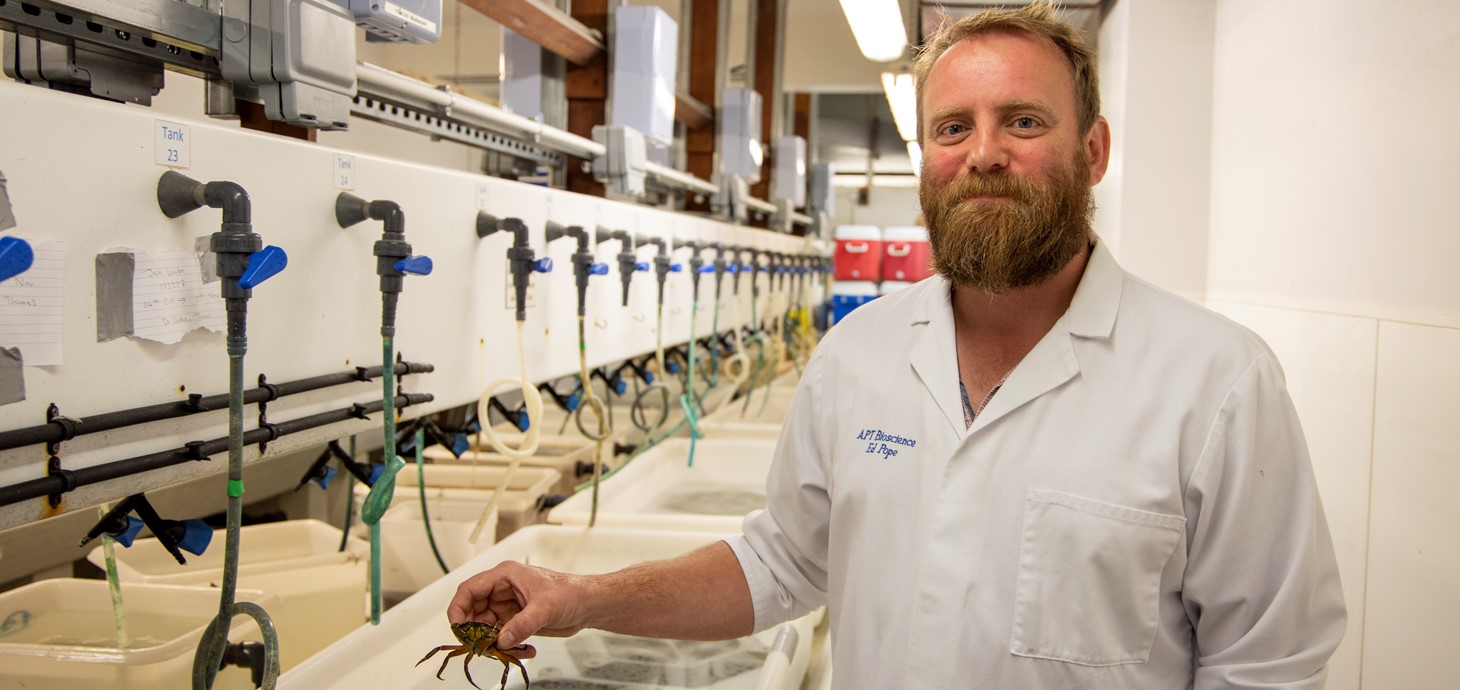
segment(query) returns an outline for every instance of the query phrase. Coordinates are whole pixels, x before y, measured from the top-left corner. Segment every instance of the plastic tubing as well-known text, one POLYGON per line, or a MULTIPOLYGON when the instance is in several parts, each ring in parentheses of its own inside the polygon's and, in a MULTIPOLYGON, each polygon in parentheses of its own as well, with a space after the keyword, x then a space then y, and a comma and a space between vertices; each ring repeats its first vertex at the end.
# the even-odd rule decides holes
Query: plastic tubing
MULTIPOLYGON (((117 633, 118 648, 124 650, 128 647, 128 640, 125 613, 116 564, 114 543, 110 536, 103 533, 101 536, 103 545, 106 569, 106 578, 108 582, 117 633)), ((98 505, 98 511, 103 520, 106 516, 107 510, 106 505, 98 505)))
POLYGON ((230 365, 229 408, 229 468, 226 539, 223 580, 220 592, 219 614, 209 622, 194 657, 193 672, 194 689, 211 689, 225 651, 232 617, 236 615, 248 615, 256 620, 264 637, 265 657, 264 690, 273 690, 280 672, 278 638, 272 621, 263 608, 251 602, 235 602, 238 573, 239 541, 242 517, 243 469, 243 356, 246 349, 246 338, 240 334, 229 334, 228 345, 230 365))
POLYGON ((414 436, 415 461, 418 478, 417 484, 421 510, 421 515, 429 545, 436 560, 443 573, 448 573, 450 569, 445 563, 434 538, 430 520, 425 489, 426 483, 424 468, 423 448, 424 442, 424 429, 418 427, 414 436))
POLYGON ((397 455, 395 442, 396 426, 393 337, 382 336, 383 358, 383 374, 384 464, 383 472, 371 488, 362 506, 361 515, 362 522, 370 528, 371 553, 370 568, 371 624, 378 625, 383 608, 381 588, 381 548, 379 522, 393 499, 395 484, 395 476, 404 464, 397 455))
POLYGON ((696 347, 696 337, 695 326, 699 301, 697 293, 693 295, 690 325, 690 335, 688 345, 688 357, 685 387, 680 396, 680 406, 684 414, 684 418, 690 427, 690 445, 687 460, 687 465, 692 468, 696 444, 701 435, 698 424, 698 416, 694 408, 693 398, 694 394, 694 376, 696 365, 695 357, 696 347))
POLYGON ((589 524, 590 528, 595 526, 599 495, 599 487, 602 476, 601 467, 604 441, 612 435, 612 426, 606 404, 593 392, 586 354, 586 334, 585 317, 580 313, 578 320, 580 375, 584 384, 584 398, 573 415, 579 431, 586 437, 596 442, 595 455, 593 461, 592 497, 589 524), (598 420, 597 432, 589 432, 583 421, 583 410, 592 408, 598 420))
POLYGON ((525 321, 518 321, 516 330, 519 370, 519 379, 501 378, 486 384, 477 403, 477 412, 480 429, 496 452, 508 458, 510 462, 502 481, 490 497, 472 531, 469 540, 473 544, 477 542, 490 514, 517 471, 523 459, 533 456, 538 449, 543 405, 541 395, 528 377, 525 352, 525 321), (499 389, 516 385, 522 392, 530 424, 519 448, 511 448, 497 436, 490 423, 489 401, 499 389))

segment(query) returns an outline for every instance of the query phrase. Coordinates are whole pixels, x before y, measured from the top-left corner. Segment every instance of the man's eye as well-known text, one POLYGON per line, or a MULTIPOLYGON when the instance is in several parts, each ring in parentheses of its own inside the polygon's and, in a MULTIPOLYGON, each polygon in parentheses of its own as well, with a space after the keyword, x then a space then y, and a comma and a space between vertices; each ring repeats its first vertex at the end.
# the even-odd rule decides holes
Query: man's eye
POLYGON ((1036 127, 1038 124, 1036 120, 1031 117, 1025 116, 1017 118, 1014 122, 1014 127, 1021 129, 1030 129, 1036 127))
POLYGON ((960 124, 950 124, 943 127, 942 134, 952 136, 960 134, 968 130, 967 128, 960 124))

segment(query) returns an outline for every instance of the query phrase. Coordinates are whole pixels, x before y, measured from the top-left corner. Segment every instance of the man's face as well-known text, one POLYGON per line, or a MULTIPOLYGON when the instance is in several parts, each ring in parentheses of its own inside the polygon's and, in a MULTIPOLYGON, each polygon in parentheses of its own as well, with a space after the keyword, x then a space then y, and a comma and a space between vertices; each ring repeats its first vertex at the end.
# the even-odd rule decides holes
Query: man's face
POLYGON ((1080 132, 1071 71, 1061 52, 1049 41, 1020 33, 992 33, 963 40, 940 57, 929 74, 923 92, 923 167, 919 190, 937 271, 957 286, 973 287, 995 294, 1038 283, 1054 274, 1086 246, 1090 234, 1091 186, 1103 176, 1109 131, 1102 120, 1087 135, 1080 132))

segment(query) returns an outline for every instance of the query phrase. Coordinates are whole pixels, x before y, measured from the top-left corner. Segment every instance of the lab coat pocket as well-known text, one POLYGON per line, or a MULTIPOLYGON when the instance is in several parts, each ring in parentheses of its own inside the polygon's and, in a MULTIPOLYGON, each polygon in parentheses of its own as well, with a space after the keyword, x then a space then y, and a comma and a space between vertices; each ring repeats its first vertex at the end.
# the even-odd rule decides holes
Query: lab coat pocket
POLYGON ((1016 655, 1096 666, 1146 662, 1159 624, 1159 595, 1162 572, 1178 544, 1186 518, 1120 506, 1062 492, 1035 489, 1027 492, 1010 650, 1016 655))

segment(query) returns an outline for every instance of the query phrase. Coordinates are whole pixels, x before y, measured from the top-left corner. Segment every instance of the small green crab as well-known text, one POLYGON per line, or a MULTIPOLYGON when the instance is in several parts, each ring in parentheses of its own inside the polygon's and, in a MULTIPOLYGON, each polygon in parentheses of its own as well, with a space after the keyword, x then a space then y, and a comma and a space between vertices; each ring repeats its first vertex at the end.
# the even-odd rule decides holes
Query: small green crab
POLYGON ((431 650, 415 665, 419 666, 439 651, 449 651, 437 673, 437 678, 443 680, 442 675, 451 658, 464 655, 463 669, 467 679, 473 687, 480 688, 471 677, 469 666, 471 656, 485 656, 493 658, 503 663, 504 669, 501 680, 501 688, 505 689, 512 663, 516 665, 521 671, 524 680, 525 688, 531 685, 525 668, 517 657, 495 646, 500 629, 484 622, 466 622, 450 626, 460 645, 442 645, 431 650))

